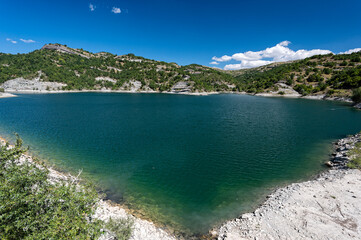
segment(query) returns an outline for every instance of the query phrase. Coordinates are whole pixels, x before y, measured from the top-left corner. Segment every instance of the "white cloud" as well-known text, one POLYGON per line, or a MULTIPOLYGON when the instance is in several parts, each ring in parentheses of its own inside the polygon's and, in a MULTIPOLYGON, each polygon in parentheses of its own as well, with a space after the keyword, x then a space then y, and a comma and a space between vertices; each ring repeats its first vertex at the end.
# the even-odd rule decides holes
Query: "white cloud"
POLYGON ((35 43, 35 41, 31 39, 25 40, 27 39, 21 39, 19 40, 25 43, 35 43))
POLYGON ((301 50, 295 51, 291 50, 288 46, 291 42, 287 41, 283 41, 272 47, 259 51, 249 51, 242 53, 236 53, 231 56, 225 55, 219 58, 215 56, 211 59, 217 62, 224 62, 233 60, 241 62, 236 64, 227 64, 223 69, 230 70, 249 68, 256 67, 266 65, 275 62, 281 62, 302 59, 316 55, 333 53, 328 50, 315 49, 311 50, 301 50))
POLYGON ((352 53, 361 51, 361 48, 354 48, 356 49, 351 49, 347 51, 343 52, 338 53, 340 54, 351 54, 352 53))
POLYGON ((96 8, 96 6, 91 3, 90 2, 89 7, 90 11, 94 11, 96 8))
POLYGON ((211 61, 213 62, 210 62, 210 64, 214 65, 218 65, 219 63, 215 61, 211 61))
POLYGON ((113 7, 111 11, 112 12, 116 14, 117 14, 121 13, 121 9, 116 7, 113 7))
POLYGON ((245 60, 238 64, 229 64, 224 67, 224 70, 235 70, 248 68, 252 68, 265 65, 272 63, 273 63, 273 61, 259 60, 249 61, 245 60))
POLYGON ((8 41, 14 44, 16 44, 18 42, 9 38, 6 38, 6 41, 8 41))
POLYGON ((212 57, 212 60, 214 60, 218 62, 223 62, 232 60, 232 57, 225 55, 219 58, 215 57, 216 56, 212 57))

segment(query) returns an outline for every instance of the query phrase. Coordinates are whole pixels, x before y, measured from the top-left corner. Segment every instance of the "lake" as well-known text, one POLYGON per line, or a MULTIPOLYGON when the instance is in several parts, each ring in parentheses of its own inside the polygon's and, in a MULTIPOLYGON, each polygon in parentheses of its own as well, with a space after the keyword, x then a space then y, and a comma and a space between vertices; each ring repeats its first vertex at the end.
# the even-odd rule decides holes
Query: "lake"
POLYGON ((160 94, 80 93, 58 94, 20 94, 15 98, 0 99, 0 136, 14 140, 14 132, 19 133, 26 145, 30 145, 32 153, 60 169, 76 173, 79 169, 83 169, 83 177, 92 180, 114 200, 124 204, 139 215, 183 232, 194 234, 203 233, 216 224, 255 209, 274 188, 293 182, 308 179, 326 169, 322 164, 329 159, 333 140, 361 131, 361 112, 344 103, 301 99, 269 98, 244 95, 226 94, 203 96, 195 96, 160 94))

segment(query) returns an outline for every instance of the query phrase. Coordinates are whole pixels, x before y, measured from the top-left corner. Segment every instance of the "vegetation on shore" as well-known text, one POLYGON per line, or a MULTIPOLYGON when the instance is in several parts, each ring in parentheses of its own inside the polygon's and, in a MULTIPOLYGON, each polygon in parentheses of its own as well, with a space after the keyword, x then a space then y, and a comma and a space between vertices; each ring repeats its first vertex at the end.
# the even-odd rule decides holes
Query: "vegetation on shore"
POLYGON ((353 89, 352 93, 352 97, 351 97, 354 102, 356 103, 360 103, 361 101, 361 87, 355 89, 353 89))
POLYGON ((96 204, 98 200, 98 194, 92 186, 82 184, 78 184, 71 179, 55 181, 50 181, 48 175, 49 171, 44 165, 31 163, 26 160, 20 161, 18 160, 27 149, 22 148, 22 141, 18 137, 15 146, 10 148, 8 144, 0 147, 0 239, 21 239, 96 239, 103 233, 102 229, 106 228, 112 235, 117 235, 118 239, 128 239, 131 234, 131 223, 128 221, 121 221, 113 220, 105 223, 92 217, 96 208, 96 204))
POLYGON ((360 169, 361 171, 361 142, 357 142, 352 150, 350 150, 349 156, 352 156, 352 159, 348 162, 347 167, 355 169, 360 169))
MULTIPOLYGON (((20 77, 31 79, 39 76, 42 81, 58 82, 67 84, 61 90, 98 90, 102 89, 119 90, 129 90, 134 81, 138 81, 141 86, 138 90, 171 91, 176 83, 183 82, 191 92, 208 92, 215 91, 222 92, 226 91, 256 93, 278 91, 278 83, 284 83, 302 95, 325 94, 331 97, 351 97, 353 89, 361 88, 361 52, 349 54, 337 54, 319 55, 301 60, 283 63, 275 63, 257 68, 231 71, 225 71, 195 64, 180 66, 175 63, 170 63, 148 59, 131 54, 123 55, 115 55, 103 52, 94 54, 81 49, 75 49, 59 44, 45 45, 42 49, 25 54, 0 54, 0 85, 8 80, 20 77)), ((280 96, 285 92, 279 89, 280 96)))

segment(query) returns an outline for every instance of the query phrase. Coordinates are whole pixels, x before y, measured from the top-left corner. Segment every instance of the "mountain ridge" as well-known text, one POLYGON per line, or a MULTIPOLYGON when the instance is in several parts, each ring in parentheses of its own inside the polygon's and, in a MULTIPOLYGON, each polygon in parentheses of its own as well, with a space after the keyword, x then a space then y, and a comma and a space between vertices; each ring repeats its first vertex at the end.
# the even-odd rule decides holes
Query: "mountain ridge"
MULTIPOLYGON (((326 95, 330 97, 352 97, 352 90, 361 87, 361 52, 349 54, 329 55, 318 55, 301 60, 271 64, 255 68, 239 70, 223 70, 196 64, 182 66, 175 63, 171 63, 149 59, 132 54, 118 55, 106 52, 92 53, 86 50, 73 48, 56 43, 57 44, 45 44, 41 49, 25 54, 0 54, 0 85, 5 91, 20 90, 24 83, 23 79, 30 80, 38 78, 40 82, 49 82, 63 84, 55 89, 50 87, 42 90, 100 90, 140 92, 144 91, 184 93, 235 92, 245 92, 251 94, 288 95, 288 94, 304 96, 315 95, 326 95), (14 88, 14 84, 19 86, 14 88)), ((40 90, 30 84, 26 90, 40 90)))

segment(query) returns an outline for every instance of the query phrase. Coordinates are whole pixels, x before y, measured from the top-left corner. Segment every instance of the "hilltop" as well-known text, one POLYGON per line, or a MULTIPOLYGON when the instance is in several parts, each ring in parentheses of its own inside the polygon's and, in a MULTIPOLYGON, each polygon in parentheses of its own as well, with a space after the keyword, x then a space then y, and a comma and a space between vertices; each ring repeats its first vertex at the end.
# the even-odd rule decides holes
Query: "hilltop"
POLYGON ((65 45, 57 44, 47 44, 41 49, 25 54, 0 54, 0 84, 6 91, 27 90, 41 91, 54 90, 115 90, 130 91, 194 93, 221 92, 243 92, 254 94, 287 95, 303 96, 316 95, 321 96, 351 98, 352 90, 361 87, 361 52, 349 54, 337 54, 319 55, 296 61, 281 63, 274 63, 264 66, 250 69, 227 71, 195 64, 183 66, 171 63, 149 59, 132 54, 116 55, 106 52, 92 53, 82 49, 71 48, 65 45))

